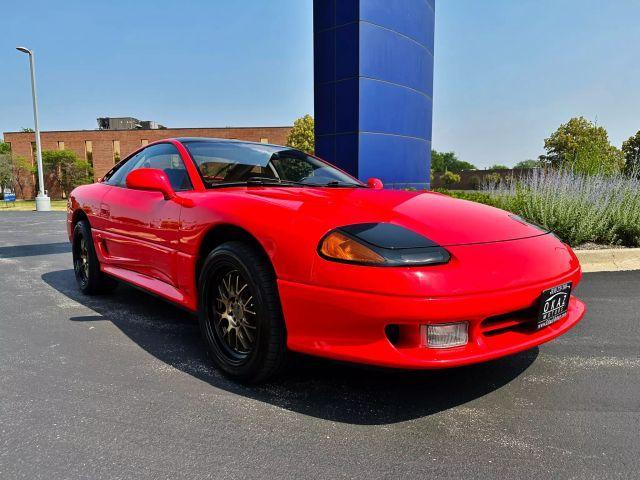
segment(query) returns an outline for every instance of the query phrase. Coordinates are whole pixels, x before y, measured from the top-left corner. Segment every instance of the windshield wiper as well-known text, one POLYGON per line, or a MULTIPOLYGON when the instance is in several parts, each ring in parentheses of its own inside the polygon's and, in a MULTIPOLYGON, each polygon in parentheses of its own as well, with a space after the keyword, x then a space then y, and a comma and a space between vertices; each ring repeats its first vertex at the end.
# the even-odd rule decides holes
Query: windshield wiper
POLYGON ((245 183, 248 185, 272 185, 295 186, 302 186, 307 187, 311 185, 300 182, 275 178, 271 177, 267 177, 253 176, 255 177, 250 177, 244 182, 238 182, 241 183, 245 183))
POLYGON ((300 182, 298 182, 280 179, 278 178, 253 176, 255 177, 249 177, 246 181, 247 184, 252 185, 269 185, 273 184, 280 185, 300 185, 305 186, 307 185, 300 182))
POLYGON ((240 181, 224 181, 217 183, 208 183, 208 188, 219 188, 245 186, 282 186, 284 187, 301 186, 309 187, 310 185, 297 182, 282 180, 274 178, 250 177, 249 179, 240 181))
POLYGON ((366 186, 359 184, 342 182, 335 180, 322 184, 320 184, 315 186, 330 187, 352 187, 363 188, 367 188, 366 186))
POLYGON ((366 186, 353 183, 346 183, 335 180, 323 184, 317 183, 307 183, 270 177, 254 176, 242 181, 236 181, 224 182, 213 184, 209 184, 210 188, 215 188, 239 186, 260 186, 271 185, 287 187, 311 187, 315 188, 332 187, 348 187, 367 188, 366 186))

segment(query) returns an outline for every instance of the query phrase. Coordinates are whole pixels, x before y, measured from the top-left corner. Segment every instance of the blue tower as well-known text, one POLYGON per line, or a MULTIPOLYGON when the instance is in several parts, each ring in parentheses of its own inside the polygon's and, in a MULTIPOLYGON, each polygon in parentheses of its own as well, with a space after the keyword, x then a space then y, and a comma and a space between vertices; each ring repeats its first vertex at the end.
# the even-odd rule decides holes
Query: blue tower
POLYGON ((380 177, 387 186, 393 188, 412 187, 428 189, 431 153, 435 0, 314 0, 314 42, 316 153, 361 179, 380 177))

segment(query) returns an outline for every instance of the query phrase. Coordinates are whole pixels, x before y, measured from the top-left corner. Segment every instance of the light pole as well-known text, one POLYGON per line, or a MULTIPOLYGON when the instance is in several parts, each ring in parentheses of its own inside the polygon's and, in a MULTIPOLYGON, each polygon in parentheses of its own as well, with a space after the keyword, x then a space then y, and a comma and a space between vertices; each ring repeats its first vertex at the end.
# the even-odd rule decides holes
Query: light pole
POLYGON ((35 71, 34 56, 33 52, 25 47, 20 46, 16 49, 29 55, 31 78, 32 94, 34 118, 35 134, 36 147, 37 167, 39 187, 39 192, 36 198, 36 211, 51 211, 50 198, 45 194, 44 187, 42 157, 40 135, 38 120, 38 113, 35 71))

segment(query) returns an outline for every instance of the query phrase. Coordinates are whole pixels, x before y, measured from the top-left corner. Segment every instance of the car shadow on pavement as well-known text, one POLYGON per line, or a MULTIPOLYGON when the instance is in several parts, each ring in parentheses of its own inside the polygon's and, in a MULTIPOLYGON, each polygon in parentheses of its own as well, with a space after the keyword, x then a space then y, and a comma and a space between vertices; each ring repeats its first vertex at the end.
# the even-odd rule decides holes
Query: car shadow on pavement
POLYGON ((6 246, 0 247, 0 258, 13 258, 45 255, 71 252, 71 244, 68 242, 60 242, 58 243, 36 244, 6 246))
POLYGON ((45 282, 69 298, 95 311, 96 315, 69 318, 75 322, 110 321, 134 342, 159 360, 214 387, 303 414, 338 422, 366 425, 395 423, 426 416, 446 410, 483 396, 505 385, 518 376, 530 366, 538 355, 538 348, 520 354, 487 363, 455 369, 432 371, 399 371, 364 367, 295 355, 291 366, 280 379, 265 385, 247 386, 236 383, 226 378, 215 369, 207 357, 195 316, 161 300, 123 284, 113 294, 93 297, 83 295, 77 290, 73 269, 45 273, 42 277, 45 282))

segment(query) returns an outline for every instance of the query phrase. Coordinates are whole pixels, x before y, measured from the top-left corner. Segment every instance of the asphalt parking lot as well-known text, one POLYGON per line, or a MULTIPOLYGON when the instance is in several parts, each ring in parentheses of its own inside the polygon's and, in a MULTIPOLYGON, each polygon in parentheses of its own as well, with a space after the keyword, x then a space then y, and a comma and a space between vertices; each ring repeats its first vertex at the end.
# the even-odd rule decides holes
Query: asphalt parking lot
POLYGON ((0 212, 0 479, 151 478, 469 478, 640 478, 640 272, 586 274, 578 292, 590 309, 584 321, 562 338, 520 355, 472 367, 438 372, 393 372, 362 368, 299 357, 284 378, 270 385, 250 388, 231 383, 212 369, 203 352, 195 319, 181 310, 124 285, 110 296, 84 297, 76 291, 63 213, 0 212))

